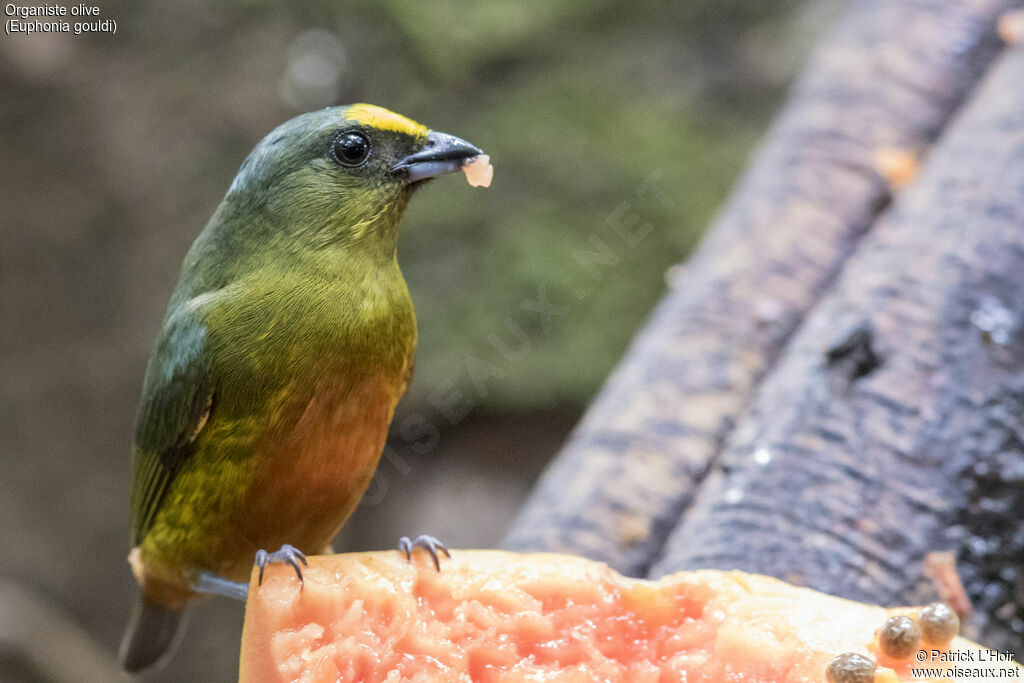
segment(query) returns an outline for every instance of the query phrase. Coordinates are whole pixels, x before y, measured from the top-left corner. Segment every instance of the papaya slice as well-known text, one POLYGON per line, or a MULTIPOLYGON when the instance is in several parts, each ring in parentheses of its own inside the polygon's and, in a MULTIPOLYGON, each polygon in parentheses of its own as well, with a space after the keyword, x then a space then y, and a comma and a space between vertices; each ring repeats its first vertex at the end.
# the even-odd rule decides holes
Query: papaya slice
POLYGON ((876 631, 892 615, 917 614, 913 608, 889 609, 847 601, 760 575, 708 570, 676 573, 655 582, 626 578, 600 563, 565 555, 459 550, 437 572, 426 553, 415 553, 411 562, 396 551, 310 557, 301 586, 291 566, 268 566, 262 586, 251 582, 241 650, 240 675, 244 683, 379 681, 587 682, 594 681, 663 682, 668 681, 825 682, 827 665, 840 653, 858 652, 876 662, 874 682, 977 678, 979 669, 987 680, 1021 680, 1024 669, 961 637, 941 648, 922 644, 923 662, 915 655, 904 661, 887 661, 876 644, 876 631))

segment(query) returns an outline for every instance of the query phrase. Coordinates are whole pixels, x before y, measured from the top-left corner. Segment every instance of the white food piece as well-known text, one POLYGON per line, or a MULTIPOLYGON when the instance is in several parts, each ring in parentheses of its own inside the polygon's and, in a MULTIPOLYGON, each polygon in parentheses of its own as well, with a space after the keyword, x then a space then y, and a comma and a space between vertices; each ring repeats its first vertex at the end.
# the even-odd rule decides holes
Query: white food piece
POLYGON ((494 170, 489 161, 489 155, 479 155, 463 164, 462 169, 466 176, 468 183, 474 187, 489 187, 493 178, 494 170))

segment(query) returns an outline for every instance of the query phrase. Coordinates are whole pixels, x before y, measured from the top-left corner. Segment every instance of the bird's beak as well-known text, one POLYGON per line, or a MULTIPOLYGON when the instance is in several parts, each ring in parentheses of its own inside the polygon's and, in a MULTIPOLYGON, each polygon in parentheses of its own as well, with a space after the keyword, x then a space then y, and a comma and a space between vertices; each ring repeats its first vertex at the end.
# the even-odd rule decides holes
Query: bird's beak
POLYGON ((392 172, 408 172, 407 182, 411 183, 445 174, 459 171, 466 161, 483 154, 482 150, 460 138, 444 133, 430 131, 421 150, 404 158, 392 167, 392 172))

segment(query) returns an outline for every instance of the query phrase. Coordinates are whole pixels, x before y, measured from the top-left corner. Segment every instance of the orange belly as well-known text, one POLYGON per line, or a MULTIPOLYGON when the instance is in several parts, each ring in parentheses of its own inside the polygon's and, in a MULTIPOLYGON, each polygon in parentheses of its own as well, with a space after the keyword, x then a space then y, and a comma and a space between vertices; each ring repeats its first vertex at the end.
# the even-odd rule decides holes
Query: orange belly
POLYGON ((286 542, 308 553, 318 553, 328 545, 358 504, 370 482, 383 448, 395 402, 396 388, 385 381, 365 381, 354 387, 319 389, 307 403, 294 427, 268 438, 258 445, 253 459, 256 464, 250 485, 227 526, 232 548, 226 552, 220 574, 243 581, 248 577, 255 551, 261 548, 273 551, 286 542))

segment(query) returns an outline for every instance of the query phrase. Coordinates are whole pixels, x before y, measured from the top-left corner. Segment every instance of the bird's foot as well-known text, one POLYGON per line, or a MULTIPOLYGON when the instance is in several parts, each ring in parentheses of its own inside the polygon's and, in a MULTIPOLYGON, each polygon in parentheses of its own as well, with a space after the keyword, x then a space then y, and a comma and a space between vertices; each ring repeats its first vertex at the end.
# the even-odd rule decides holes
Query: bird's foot
POLYGON ((399 539, 398 545, 398 549, 405 554, 407 560, 411 560, 411 553, 416 548, 420 548, 426 551, 431 557, 438 572, 440 572, 440 563, 438 553, 439 549, 446 557, 451 558, 451 555, 444 543, 430 535, 423 534, 412 540, 408 537, 404 536, 399 539))
POLYGON ((198 593, 210 595, 217 595, 245 602, 248 596, 248 583, 230 580, 206 570, 201 570, 194 575, 190 583, 193 590, 198 593))
POLYGON ((308 566, 306 556, 299 550, 293 546, 288 544, 283 544, 280 549, 272 553, 262 549, 258 550, 255 556, 254 563, 259 569, 258 585, 262 585, 265 567, 269 564, 274 563, 285 563, 293 567, 301 585, 303 582, 303 576, 300 564, 303 566, 308 566))

